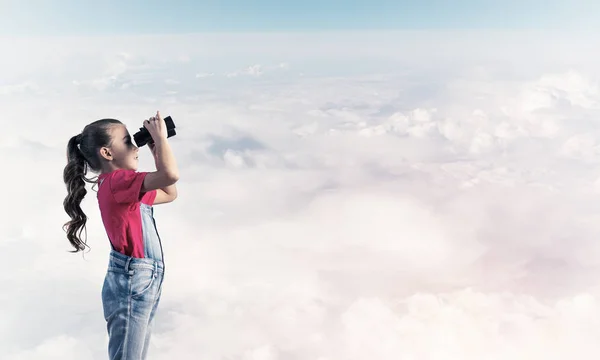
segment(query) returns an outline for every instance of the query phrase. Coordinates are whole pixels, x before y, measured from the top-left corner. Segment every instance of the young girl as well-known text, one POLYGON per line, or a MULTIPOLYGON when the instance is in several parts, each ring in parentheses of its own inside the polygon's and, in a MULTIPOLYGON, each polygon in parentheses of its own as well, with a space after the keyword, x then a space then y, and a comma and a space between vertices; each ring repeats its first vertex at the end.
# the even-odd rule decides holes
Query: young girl
POLYGON ((67 152, 68 161, 63 174, 68 193, 64 201, 64 207, 71 220, 65 224, 68 239, 77 252, 84 250, 87 245, 81 238, 87 219, 80 205, 86 193, 85 182, 98 184, 97 198, 102 218, 111 247, 107 271, 102 289, 102 302, 109 338, 108 351, 110 360, 122 359, 135 360, 146 358, 153 321, 160 298, 164 273, 162 246, 153 217, 153 205, 171 202, 178 196, 175 185, 179 177, 176 162, 167 139, 167 128, 158 111, 156 116, 144 121, 144 125, 155 143, 149 146, 154 157, 157 171, 151 172, 137 172, 138 162, 138 150, 126 128, 120 121, 112 119, 102 119, 87 125, 82 132, 69 140, 67 152), (88 169, 100 174, 95 182, 85 177, 88 169))

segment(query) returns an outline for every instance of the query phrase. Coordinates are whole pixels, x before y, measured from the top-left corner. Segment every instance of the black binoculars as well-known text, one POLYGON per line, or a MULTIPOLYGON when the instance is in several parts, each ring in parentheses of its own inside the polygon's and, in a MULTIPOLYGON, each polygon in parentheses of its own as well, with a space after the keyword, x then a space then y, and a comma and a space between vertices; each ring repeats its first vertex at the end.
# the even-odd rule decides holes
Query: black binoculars
MULTIPOLYGON (((141 147, 149 143, 151 144, 154 142, 149 132, 145 127, 141 127, 139 131, 134 134, 133 137, 137 147, 141 147)), ((167 137, 171 137, 176 135, 175 126, 171 116, 167 116, 164 120, 167 127, 167 137)))

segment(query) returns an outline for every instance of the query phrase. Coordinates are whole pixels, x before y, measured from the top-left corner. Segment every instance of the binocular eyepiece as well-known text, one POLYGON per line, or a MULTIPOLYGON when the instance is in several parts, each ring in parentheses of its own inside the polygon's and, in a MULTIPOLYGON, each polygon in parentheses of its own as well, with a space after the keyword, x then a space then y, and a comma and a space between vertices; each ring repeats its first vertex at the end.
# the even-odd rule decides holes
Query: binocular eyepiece
MULTIPOLYGON (((145 127, 141 127, 139 131, 134 134, 133 137, 137 147, 141 147, 149 143, 151 144, 154 142, 149 132, 145 127)), ((171 137, 176 135, 175 126, 171 116, 167 116, 164 120, 167 127, 167 137, 171 137)))

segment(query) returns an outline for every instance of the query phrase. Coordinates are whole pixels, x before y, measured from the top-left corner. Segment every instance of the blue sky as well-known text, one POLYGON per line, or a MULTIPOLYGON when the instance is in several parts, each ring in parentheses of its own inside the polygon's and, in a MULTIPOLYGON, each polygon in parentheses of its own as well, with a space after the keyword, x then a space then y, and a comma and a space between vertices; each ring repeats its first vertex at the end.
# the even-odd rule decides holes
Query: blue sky
POLYGON ((499 29, 590 27, 600 22, 598 2, 579 0, 523 0, 453 0, 370 0, 308 0, 300 1, 252 0, 201 0, 195 1, 159 0, 100 1, 78 0, 0 0, 0 35, 34 34, 128 34, 151 33, 178 33, 228 31, 297 31, 367 29, 452 29, 486 28, 499 29))

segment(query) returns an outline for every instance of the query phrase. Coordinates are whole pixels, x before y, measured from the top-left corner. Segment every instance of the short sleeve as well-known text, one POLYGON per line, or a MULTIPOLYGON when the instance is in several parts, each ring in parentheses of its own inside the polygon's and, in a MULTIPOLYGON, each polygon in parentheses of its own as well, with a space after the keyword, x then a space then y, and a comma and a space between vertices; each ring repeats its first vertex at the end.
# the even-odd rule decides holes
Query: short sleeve
POLYGON ((131 170, 116 170, 110 180, 110 188, 116 202, 121 203, 132 203, 140 201, 144 194, 142 191, 143 182, 147 172, 138 172, 131 170))
POLYGON ((141 202, 147 205, 151 206, 153 205, 157 194, 157 190, 151 190, 142 195, 141 202))

